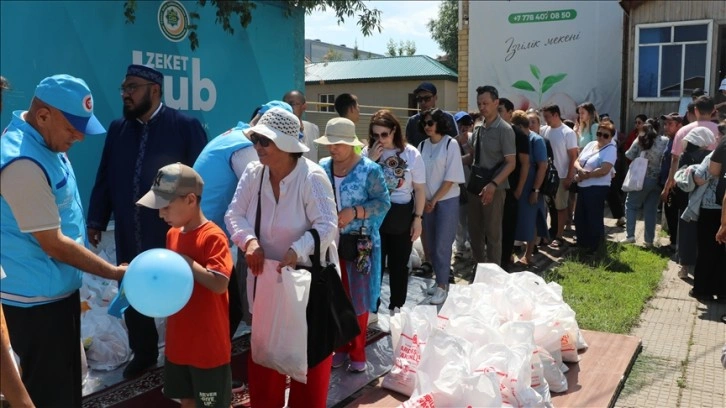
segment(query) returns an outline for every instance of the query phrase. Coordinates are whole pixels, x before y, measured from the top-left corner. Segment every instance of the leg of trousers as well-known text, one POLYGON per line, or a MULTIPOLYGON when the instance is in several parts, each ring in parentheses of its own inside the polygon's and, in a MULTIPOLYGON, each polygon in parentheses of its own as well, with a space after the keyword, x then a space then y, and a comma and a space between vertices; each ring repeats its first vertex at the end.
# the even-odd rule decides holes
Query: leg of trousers
POLYGON ((660 199, 660 194, 661 190, 658 185, 656 179, 646 179, 646 182, 644 186, 644 190, 647 189, 643 204, 644 228, 644 239, 646 243, 653 244, 655 237, 655 231, 658 213, 657 210, 660 199))
POLYGON ((694 282, 693 289, 694 293, 701 295, 717 295, 722 300, 726 294, 726 254, 724 244, 720 244, 714 239, 720 225, 721 209, 707 209, 701 208, 697 225, 697 238, 699 251, 694 271, 694 282))
POLYGON ((487 262, 500 264, 502 251, 502 221, 505 198, 505 190, 496 190, 492 202, 486 206, 482 205, 480 198, 473 194, 469 196, 469 216, 470 236, 473 256, 477 263, 487 262))
POLYGON ((609 190, 609 186, 593 186, 580 188, 578 192, 578 200, 575 215, 575 223, 577 234, 577 242, 578 246, 590 252, 595 252, 603 242, 605 238, 603 216, 605 201, 609 190))
POLYGON ((425 214, 423 221, 423 229, 426 231, 425 238, 428 243, 428 248, 430 252, 429 257, 433 265, 437 284, 448 284, 451 265, 452 248, 455 237, 458 224, 459 198, 454 197, 438 202, 431 213, 425 214))
MULTIPOLYGON (((251 407, 262 408, 279 408, 285 406, 285 390, 286 376, 274 370, 258 365, 252 360, 251 353, 248 353, 248 374, 250 401, 251 407)), ((316 366, 308 369, 307 376, 307 384, 303 384, 293 380, 291 381, 288 408, 325 408, 326 404, 332 365, 332 354, 316 366)))
POLYGON ((672 192, 668 195, 668 199, 664 206, 664 210, 670 238, 670 244, 675 245, 677 244, 679 212, 677 204, 674 197, 674 193, 672 192))
POLYGON ((155 322, 153 318, 143 315, 137 311, 130 305, 124 313, 124 317, 128 330, 129 345, 134 354, 134 359, 139 358, 143 360, 156 360, 158 356, 158 334, 155 322))
POLYGON ((607 202, 614 219, 619 219, 625 216, 625 212, 623 204, 625 194, 622 191, 622 185, 625 177, 625 173, 618 171, 612 180, 607 195, 607 202))
POLYGON ((554 204, 554 199, 547 199, 547 206, 549 214, 550 219, 549 238, 553 239, 557 237, 558 227, 558 212, 554 204))
MULTIPOLYGON (((459 206, 459 223, 457 228, 456 239, 455 241, 456 245, 456 251, 461 252, 465 251, 465 242, 469 240, 468 227, 468 209, 467 204, 459 206)), ((469 194, 462 189, 459 194, 469 194)))
MULTIPOLYGON (((398 235, 381 233, 382 259, 387 259, 390 291, 389 310, 398 307, 402 307, 405 303, 407 296, 407 289, 409 273, 408 268, 408 263, 412 250, 413 245, 409 232, 398 235)), ((380 271, 383 273, 383 266, 380 271)))
MULTIPOLYGON (((369 311, 365 311, 365 312, 357 316, 360 331, 359 335, 354 338, 347 344, 334 351, 341 353, 348 353, 352 362, 362 362, 366 361, 365 347, 366 345, 366 335, 369 311)), ((351 290, 347 272, 345 262, 341 262, 341 269, 342 283, 348 297, 351 298, 351 290)))
POLYGON ((698 244, 697 221, 688 222, 682 219, 679 219, 678 234, 678 258, 679 264, 686 266, 694 266, 696 263, 701 251, 698 244))
POLYGON ((502 268, 508 271, 509 270, 514 247, 514 237, 516 228, 518 213, 518 201, 515 197, 512 188, 506 191, 502 220, 502 245, 501 264, 502 268))
POLYGON ((234 335, 240 323, 243 319, 242 296, 241 298, 240 281, 238 278, 239 270, 234 266, 228 283, 229 309, 229 314, 230 336, 234 339, 234 335))
POLYGON ((56 407, 61 408, 81 406, 82 390, 80 342, 80 296, 78 290, 74 294, 62 300, 42 305, 26 308, 3 305, 12 347, 20 358, 20 367, 22 371, 22 380, 32 400, 37 407, 56 407))

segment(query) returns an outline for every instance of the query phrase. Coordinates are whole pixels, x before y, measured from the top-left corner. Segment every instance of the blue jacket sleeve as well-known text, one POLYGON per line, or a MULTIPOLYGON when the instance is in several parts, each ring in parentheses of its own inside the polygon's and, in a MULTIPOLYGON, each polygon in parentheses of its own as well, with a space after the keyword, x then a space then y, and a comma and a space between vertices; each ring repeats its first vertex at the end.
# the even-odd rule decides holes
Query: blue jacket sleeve
POLYGON ((198 119, 191 118, 186 129, 188 129, 188 136, 186 164, 192 167, 194 163, 203 149, 206 145, 208 141, 207 134, 198 119))

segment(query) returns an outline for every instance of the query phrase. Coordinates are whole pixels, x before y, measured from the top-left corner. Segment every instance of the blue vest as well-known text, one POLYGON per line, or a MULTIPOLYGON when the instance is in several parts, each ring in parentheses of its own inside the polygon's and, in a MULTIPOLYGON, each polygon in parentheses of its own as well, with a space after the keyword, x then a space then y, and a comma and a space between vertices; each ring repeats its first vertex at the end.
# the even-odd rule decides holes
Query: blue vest
POLYGON ((239 122, 237 126, 211 140, 204 148, 193 165, 194 170, 203 178, 204 186, 201 204, 201 208, 206 217, 216 224, 230 237, 225 225, 224 216, 234 195, 238 181, 231 164, 231 157, 238 150, 252 146, 251 142, 244 136, 243 131, 251 126, 243 122, 239 122))
MULTIPOLYGON (((7 275, 0 286, 0 294, 3 304, 24 307, 29 307, 63 299, 81 287, 82 281, 82 273, 79 269, 51 258, 43 250, 33 235, 21 231, 9 205, 4 198, 0 196, 0 262, 7 275)), ((17 159, 30 159, 43 169, 59 210, 61 233, 85 247, 86 233, 82 207, 74 173, 70 163, 64 153, 53 152, 48 148, 40 134, 20 117, 21 111, 15 111, 13 115, 13 120, 0 139, 0 171, 17 159)))

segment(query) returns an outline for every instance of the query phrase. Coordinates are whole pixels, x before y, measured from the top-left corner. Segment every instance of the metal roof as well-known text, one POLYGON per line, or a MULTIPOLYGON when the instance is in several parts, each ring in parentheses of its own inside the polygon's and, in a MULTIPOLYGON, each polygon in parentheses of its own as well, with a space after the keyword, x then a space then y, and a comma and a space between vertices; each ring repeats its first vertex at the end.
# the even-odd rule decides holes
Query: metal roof
POLYGON ((305 66, 305 83, 361 82, 414 79, 448 79, 456 81, 458 77, 457 73, 430 57, 422 55, 407 56, 325 62, 309 64, 305 66))

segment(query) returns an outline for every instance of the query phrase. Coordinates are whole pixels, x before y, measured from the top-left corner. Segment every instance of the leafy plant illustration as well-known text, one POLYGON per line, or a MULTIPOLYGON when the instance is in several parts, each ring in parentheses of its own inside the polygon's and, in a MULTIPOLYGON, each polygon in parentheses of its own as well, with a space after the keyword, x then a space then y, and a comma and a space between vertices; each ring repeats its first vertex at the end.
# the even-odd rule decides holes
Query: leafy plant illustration
POLYGON ((538 82, 539 86, 539 91, 529 82, 525 80, 519 80, 512 84, 514 88, 526 91, 534 92, 538 94, 538 106, 541 106, 542 96, 556 84, 564 79, 568 75, 565 73, 561 73, 545 77, 541 80, 541 71, 536 65, 530 64, 530 70, 532 74, 538 82))

